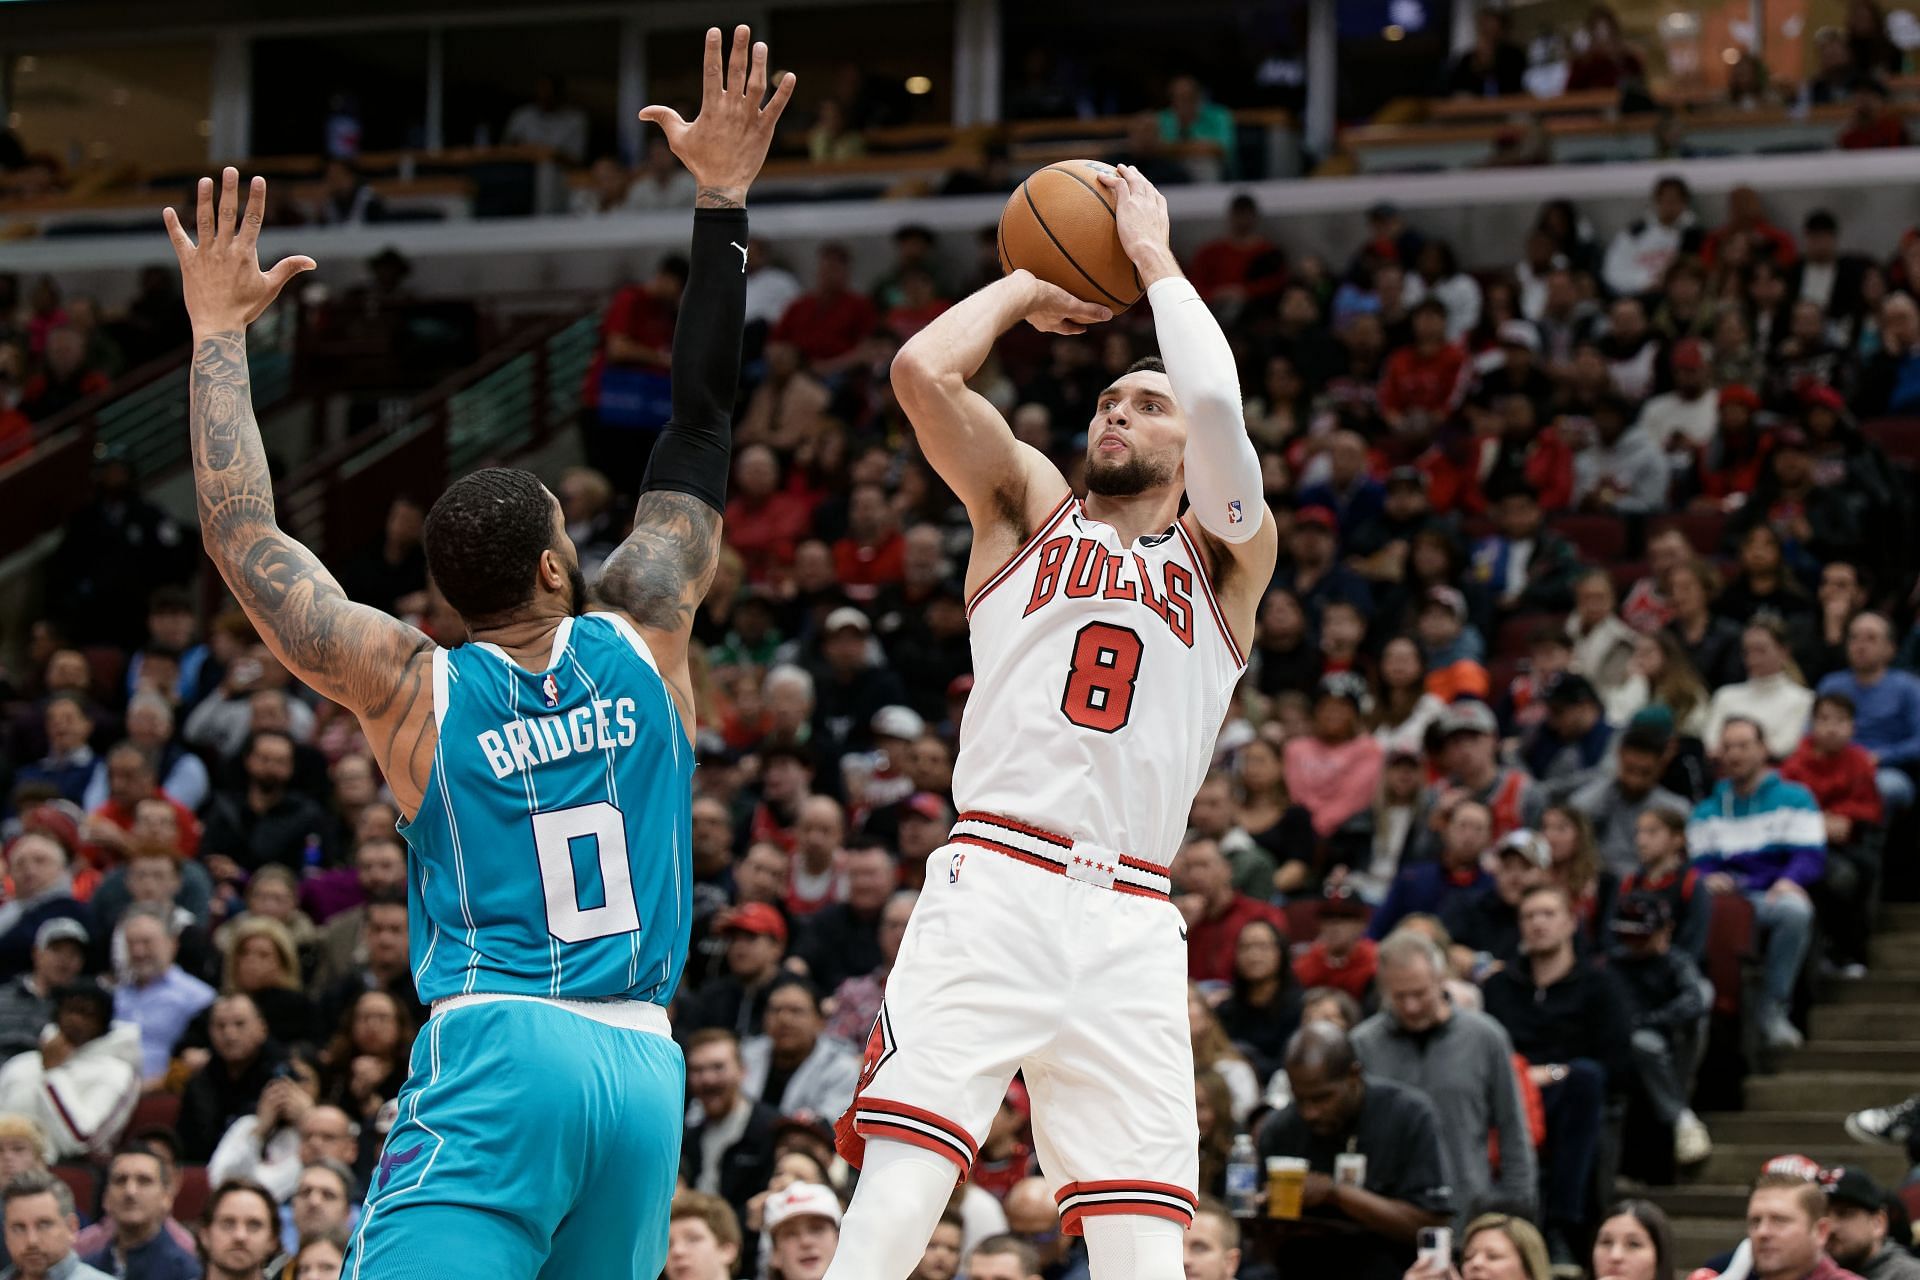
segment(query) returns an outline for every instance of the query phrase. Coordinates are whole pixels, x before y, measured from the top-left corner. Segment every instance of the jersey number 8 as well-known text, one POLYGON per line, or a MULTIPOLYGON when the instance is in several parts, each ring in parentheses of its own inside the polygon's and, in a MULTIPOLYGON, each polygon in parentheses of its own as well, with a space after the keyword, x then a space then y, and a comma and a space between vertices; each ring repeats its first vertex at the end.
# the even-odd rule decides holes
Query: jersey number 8
POLYGON ((1097 621, 1083 626, 1077 634, 1060 710, 1069 721, 1081 727, 1105 733, 1113 733, 1128 724, 1144 643, 1132 629, 1097 621))
POLYGON ((549 933, 563 943, 577 943, 637 931, 640 925, 632 881, 624 819, 619 809, 603 801, 535 814, 532 818, 536 852, 543 884, 549 933), (573 849, 575 841, 591 839, 595 843, 602 890, 601 906, 582 907, 573 849))

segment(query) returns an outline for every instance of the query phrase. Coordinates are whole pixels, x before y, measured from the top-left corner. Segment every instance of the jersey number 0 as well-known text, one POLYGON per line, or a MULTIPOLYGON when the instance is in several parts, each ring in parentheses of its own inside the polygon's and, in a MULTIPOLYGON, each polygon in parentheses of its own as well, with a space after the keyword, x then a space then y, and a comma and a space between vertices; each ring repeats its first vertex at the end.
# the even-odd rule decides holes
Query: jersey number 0
POLYGON ((1144 644, 1133 629, 1096 621, 1083 626, 1077 633, 1061 708, 1067 720, 1081 727, 1105 733, 1115 732, 1128 723, 1144 644))
POLYGON ((535 814, 532 818, 536 852, 543 884, 549 934, 563 943, 578 943, 639 930, 640 924, 632 882, 624 817, 619 809, 603 801, 535 814), (582 908, 573 845, 582 839, 594 841, 602 890, 601 905, 582 908))

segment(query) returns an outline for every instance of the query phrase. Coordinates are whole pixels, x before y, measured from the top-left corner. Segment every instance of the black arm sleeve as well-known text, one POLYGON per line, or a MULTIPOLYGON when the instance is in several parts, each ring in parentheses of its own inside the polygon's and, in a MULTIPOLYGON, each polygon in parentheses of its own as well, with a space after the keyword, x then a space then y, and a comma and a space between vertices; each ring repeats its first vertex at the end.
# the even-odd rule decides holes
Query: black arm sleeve
POLYGON ((653 452, 641 490, 670 490, 686 493, 723 512, 731 457, 731 420, 738 383, 744 322, 747 215, 745 209, 696 209, 687 279, 673 337, 671 363, 671 416, 653 452))

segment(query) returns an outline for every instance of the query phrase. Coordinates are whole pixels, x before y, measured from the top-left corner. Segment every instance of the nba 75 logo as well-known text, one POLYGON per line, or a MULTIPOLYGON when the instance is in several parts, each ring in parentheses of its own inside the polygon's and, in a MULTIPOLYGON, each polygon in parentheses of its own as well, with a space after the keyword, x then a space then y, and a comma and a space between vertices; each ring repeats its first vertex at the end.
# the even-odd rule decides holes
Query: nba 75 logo
POLYGON ((550 708, 557 707, 559 700, 559 691, 556 678, 552 673, 548 673, 545 677, 542 684, 542 691, 546 706, 550 708))
POLYGON ((1227 517, 1230 524, 1242 523, 1244 519, 1242 504, 1238 498, 1228 501, 1227 508, 1227 517))

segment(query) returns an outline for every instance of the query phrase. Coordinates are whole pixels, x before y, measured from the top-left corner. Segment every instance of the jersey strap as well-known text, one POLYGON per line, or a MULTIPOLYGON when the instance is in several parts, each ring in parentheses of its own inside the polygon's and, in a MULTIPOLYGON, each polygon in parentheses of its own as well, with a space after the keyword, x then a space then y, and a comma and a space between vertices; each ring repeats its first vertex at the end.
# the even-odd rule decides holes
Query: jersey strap
POLYGON ((965 610, 969 618, 988 594, 1008 579, 1076 505, 1074 494, 1070 490, 1037 529, 1011 557, 1006 564, 986 581, 966 603, 965 610))
POLYGON ((1188 532, 1183 522, 1176 521, 1175 528, 1194 565, 1195 574, 1220 633, 1237 667, 1245 667, 1246 660, 1232 634, 1216 598, 1207 565, 1195 541, 1188 532))

